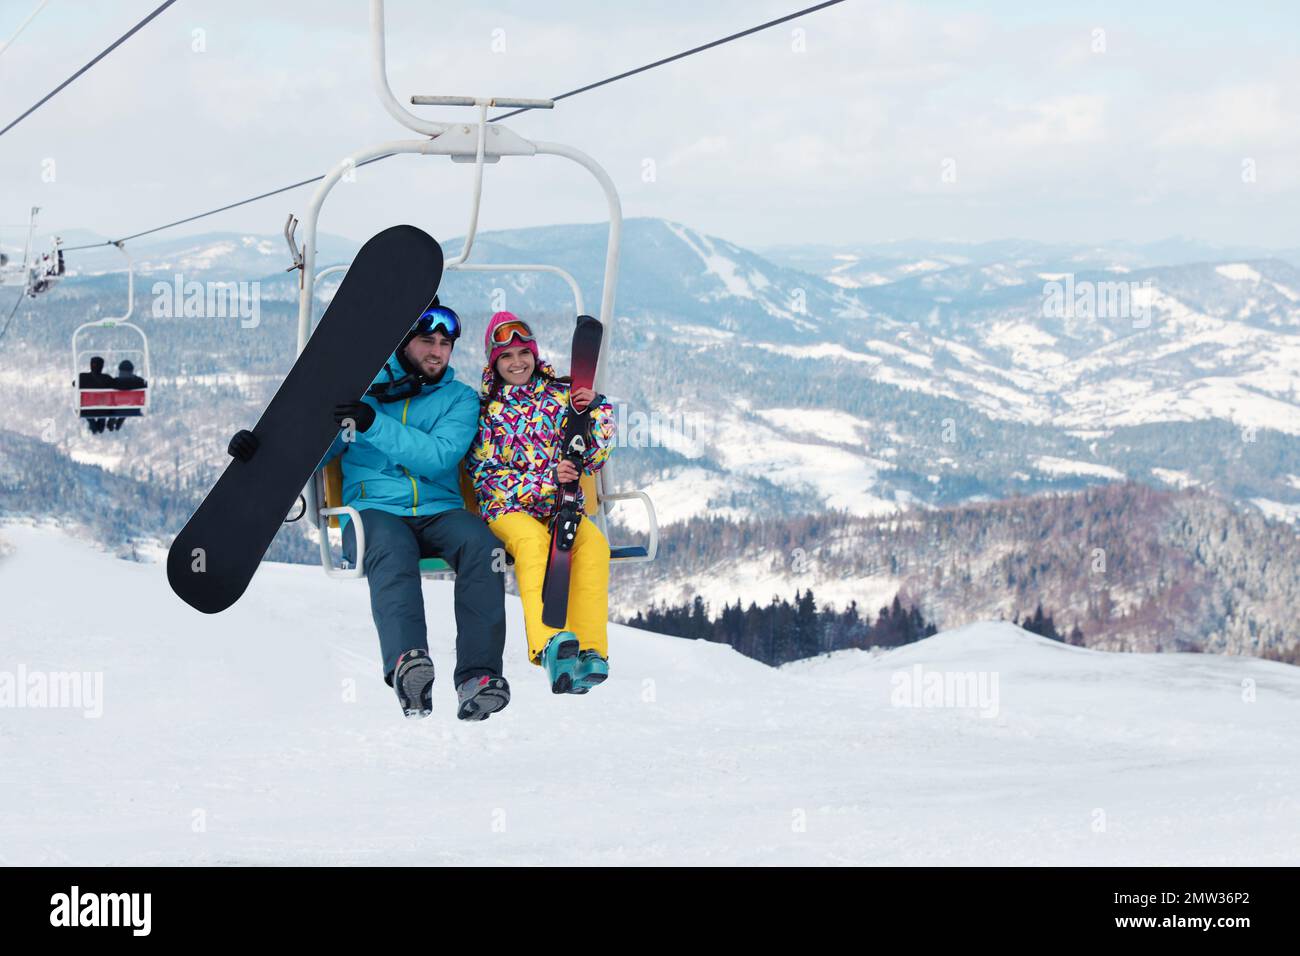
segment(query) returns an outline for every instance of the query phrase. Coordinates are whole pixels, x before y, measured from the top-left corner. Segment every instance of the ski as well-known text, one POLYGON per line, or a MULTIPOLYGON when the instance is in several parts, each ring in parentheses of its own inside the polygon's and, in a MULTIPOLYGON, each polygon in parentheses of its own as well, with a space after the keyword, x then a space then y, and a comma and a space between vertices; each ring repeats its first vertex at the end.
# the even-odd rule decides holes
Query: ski
MULTIPOLYGON (((584 458, 590 438, 590 405, 580 414, 571 408, 566 412, 560 457, 573 461, 579 469, 579 480, 561 485, 559 501, 551 523, 551 541, 543 587, 543 622, 547 627, 564 628, 566 624, 571 570, 571 549, 583 516, 579 504, 580 481, 584 458)), ((593 388, 603 335, 603 325, 591 316, 580 316, 573 335, 570 370, 571 389, 593 388)))

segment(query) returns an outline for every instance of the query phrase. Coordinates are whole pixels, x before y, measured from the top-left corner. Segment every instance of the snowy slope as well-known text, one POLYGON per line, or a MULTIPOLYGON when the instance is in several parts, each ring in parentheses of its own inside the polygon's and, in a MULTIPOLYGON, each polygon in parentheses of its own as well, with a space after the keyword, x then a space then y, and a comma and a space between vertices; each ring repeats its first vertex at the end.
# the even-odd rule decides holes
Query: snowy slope
MULTIPOLYGON (((1274 514, 1293 514, 1300 497, 1278 479, 1300 459, 1300 272, 1282 259, 1182 247, 1206 260, 1169 264, 1174 247, 1129 250, 1072 244, 907 242, 840 250, 790 250, 775 260, 676 222, 634 217, 626 222, 615 321, 603 374, 624 426, 639 416, 684 423, 659 429, 651 446, 686 456, 622 453, 613 469, 618 487, 648 489, 662 508, 661 524, 702 516, 769 517, 834 507, 862 516, 891 513, 911 502, 941 505, 1128 479, 1148 480, 1152 467, 1186 471, 1202 485, 1274 514), (1087 314, 1057 316, 1045 307, 1044 283, 1074 276, 1083 284, 1114 281, 1117 267, 1134 283, 1129 304, 1150 309, 1145 322, 1087 314), (1092 434, 1086 450, 1071 432, 1092 434)), ((110 247, 73 252, 69 277, 50 294, 20 308, 6 339, 0 396, 26 412, 7 427, 61 445, 71 455, 121 474, 212 477, 231 433, 254 419, 289 366, 296 320, 295 279, 283 271, 287 251, 279 234, 208 233, 147 242, 137 248, 136 315, 150 336, 155 415, 114 436, 92 436, 69 411, 67 338, 81 321, 122 311, 126 284, 118 251, 110 247), (178 274, 184 279, 256 281, 260 323, 173 321, 154 316, 155 306, 168 304, 178 274)), ((473 343, 491 311, 504 304, 536 320, 544 351, 562 355, 572 308, 568 286, 554 276, 453 272, 444 279, 445 301, 457 303, 473 343)), ((545 261, 572 269, 589 305, 599 300, 607 232, 600 223, 489 231, 478 236, 473 256, 481 262, 545 261)), ((323 236, 322 263, 346 260, 356 244, 323 236)), ((474 350, 458 352, 457 371, 475 381, 479 359, 474 350)), ((623 519, 636 529, 645 525, 638 507, 628 506, 623 519)), ((444 237, 450 255, 462 240, 444 237)))
POLYGON ((72 709, 0 709, 0 863, 21 864, 507 863, 1296 864, 1300 855, 1300 671, 1281 664, 1197 655, 1112 655, 1055 645, 1002 623, 976 625, 880 656, 853 651, 773 670, 721 647, 612 628, 612 680, 587 697, 553 697, 523 659, 518 604, 510 599, 507 670, 516 698, 505 712, 478 726, 455 721, 450 684, 450 583, 425 584, 439 676, 434 717, 407 723, 379 677, 364 584, 328 582, 317 569, 266 565, 236 608, 216 617, 199 616, 169 594, 162 565, 121 562, 50 526, 0 526, 13 551, 1 560, 0 672, 73 670, 103 673, 103 714, 97 720, 72 709), (898 677, 928 670, 981 671, 999 679, 996 717, 971 709, 891 707, 898 677), (1242 681, 1255 682, 1257 702, 1242 702, 1242 681))

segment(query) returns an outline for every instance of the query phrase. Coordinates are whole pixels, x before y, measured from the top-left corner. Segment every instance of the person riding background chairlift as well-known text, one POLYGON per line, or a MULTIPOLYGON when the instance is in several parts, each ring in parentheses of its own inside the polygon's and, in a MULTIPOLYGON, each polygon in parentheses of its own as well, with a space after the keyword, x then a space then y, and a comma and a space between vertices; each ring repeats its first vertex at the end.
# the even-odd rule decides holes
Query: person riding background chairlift
MULTIPOLYGON (((94 356, 89 360, 90 372, 79 372, 77 386, 81 390, 94 389, 106 389, 115 387, 115 381, 113 377, 103 372, 104 360, 101 356, 94 356)), ((104 431, 108 419, 103 417, 87 417, 86 422, 91 433, 98 434, 104 431)))
MULTIPOLYGON (((119 363, 117 377, 110 379, 110 387, 120 390, 137 390, 147 388, 147 383, 145 379, 135 374, 133 363, 128 360, 124 360, 119 363)), ((109 431, 118 431, 126 419, 123 417, 114 417, 107 419, 107 426, 109 431)))

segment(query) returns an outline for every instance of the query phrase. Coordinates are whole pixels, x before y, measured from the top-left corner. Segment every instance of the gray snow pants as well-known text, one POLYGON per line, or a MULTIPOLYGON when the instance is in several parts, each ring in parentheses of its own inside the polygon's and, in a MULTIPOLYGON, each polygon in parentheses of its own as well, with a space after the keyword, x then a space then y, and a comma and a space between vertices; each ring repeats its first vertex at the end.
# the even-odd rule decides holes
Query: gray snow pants
MULTIPOLYGON (((501 676, 505 637, 504 574, 493 570, 494 553, 502 544, 479 517, 461 508, 430 516, 399 516, 371 509, 360 510, 365 532, 364 569, 370 589, 372 616, 379 635, 385 679, 389 684, 399 656, 409 649, 429 649, 418 561, 422 558, 440 557, 456 572, 454 598, 457 661, 454 679, 457 686, 467 679, 484 675, 501 676)), ((343 533, 344 554, 355 564, 355 533, 350 520, 343 533)))

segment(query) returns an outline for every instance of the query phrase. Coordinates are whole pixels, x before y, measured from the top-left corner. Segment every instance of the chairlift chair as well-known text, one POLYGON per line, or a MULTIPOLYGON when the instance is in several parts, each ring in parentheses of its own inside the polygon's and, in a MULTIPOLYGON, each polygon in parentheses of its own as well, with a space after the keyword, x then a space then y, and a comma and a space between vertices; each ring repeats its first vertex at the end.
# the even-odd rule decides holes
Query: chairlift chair
POLYGON ((0 251, 0 286, 22 286, 26 297, 33 298, 50 289, 66 273, 61 237, 52 236, 50 252, 37 256, 33 251, 33 241, 40 207, 31 207, 21 262, 13 262, 8 255, 0 251))
MULTIPOLYGON (((314 285, 327 275, 347 269, 338 265, 316 272, 317 226, 321 206, 337 182, 349 171, 370 160, 398 152, 449 157, 453 162, 474 164, 475 172, 469 224, 461 252, 444 263, 444 271, 539 272, 554 274, 566 281, 574 296, 575 318, 585 313, 582 291, 573 275, 558 266, 528 263, 490 264, 469 262, 478 226, 484 166, 510 156, 554 155, 575 162, 593 176, 603 191, 609 209, 609 226, 599 318, 605 328, 601 356, 609 349, 615 324, 614 297, 617 283, 622 222, 621 204, 613 180, 591 157, 565 144, 528 140, 504 126, 486 122, 489 107, 553 109, 552 100, 455 96, 412 96, 411 104, 476 108, 478 123, 448 123, 423 120, 404 108, 396 99, 387 80, 383 0, 370 0, 372 82, 381 102, 392 117, 424 138, 385 142, 356 152, 336 165, 318 185, 301 223, 303 239, 300 251, 293 236, 299 221, 290 215, 284 230, 296 268, 301 270, 297 353, 301 354, 314 328, 314 285)), ((305 516, 317 529, 322 566, 329 576, 355 578, 363 576, 364 532, 357 509, 342 504, 338 459, 320 468, 304 491, 305 516), (346 514, 356 527, 355 567, 335 567, 327 533, 346 514)), ((588 514, 608 538, 608 517, 613 506, 622 501, 639 501, 645 509, 648 531, 643 543, 611 545, 611 563, 651 562, 657 553, 658 529, 654 504, 644 491, 616 492, 611 461, 596 474, 582 476, 588 514)), ((428 559, 420 563, 424 573, 445 574, 450 570, 444 561, 428 559)), ((473 492, 463 477, 462 488, 467 508, 475 510, 473 492)), ((599 362, 595 390, 604 393, 604 361, 599 362)))
MULTIPOLYGON (((122 360, 131 360, 139 376, 151 383, 151 374, 148 338, 140 327, 128 321, 133 311, 133 263, 123 243, 115 243, 127 260, 128 286, 128 300, 125 315, 87 322, 77 327, 72 336, 72 383, 75 390, 74 412, 81 418, 107 418, 144 417, 148 412, 150 387, 136 389, 82 388, 79 384, 80 373, 88 371, 90 357, 97 356, 105 358, 105 369, 114 370, 122 360), (116 344, 105 346, 90 340, 100 338, 93 331, 100 329, 122 330, 130 337, 132 344, 116 344)), ((109 337, 114 339, 121 338, 115 330, 109 337)))

